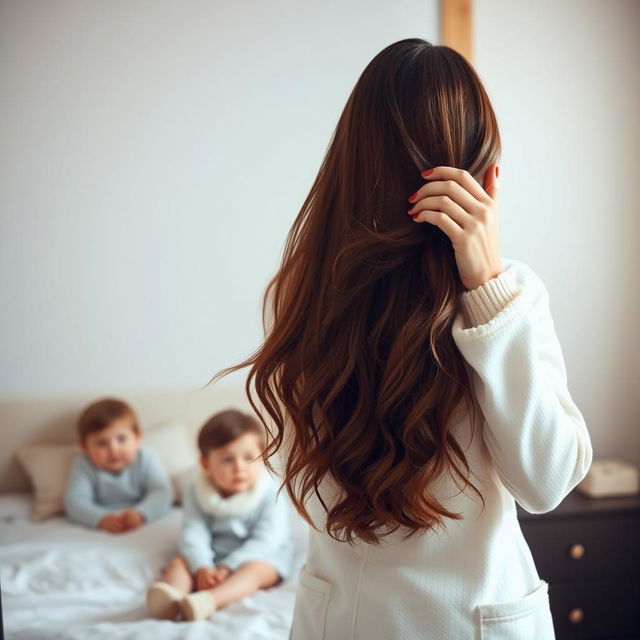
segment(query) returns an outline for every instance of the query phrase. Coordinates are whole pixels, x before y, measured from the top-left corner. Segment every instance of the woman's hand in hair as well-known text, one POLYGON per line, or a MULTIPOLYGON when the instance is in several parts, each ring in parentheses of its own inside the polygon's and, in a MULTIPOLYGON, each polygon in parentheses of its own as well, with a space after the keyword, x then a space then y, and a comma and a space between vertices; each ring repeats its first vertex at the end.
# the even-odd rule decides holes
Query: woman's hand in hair
POLYGON ((498 219, 498 200, 497 165, 490 165, 484 175, 483 188, 467 170, 444 166, 438 166, 420 175, 430 181, 421 187, 408 200, 415 205, 408 212, 415 222, 427 222, 440 228, 451 240, 461 281, 467 290, 475 289, 505 270, 500 259, 498 219))

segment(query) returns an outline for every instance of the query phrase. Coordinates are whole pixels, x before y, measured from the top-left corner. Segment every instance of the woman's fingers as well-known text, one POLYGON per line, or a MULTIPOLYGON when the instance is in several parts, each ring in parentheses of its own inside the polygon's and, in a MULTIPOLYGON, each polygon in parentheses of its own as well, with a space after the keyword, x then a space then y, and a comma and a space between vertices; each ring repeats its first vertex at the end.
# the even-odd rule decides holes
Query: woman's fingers
POLYGON ((485 173, 483 182, 486 192, 467 171, 441 165, 421 174, 423 178, 431 180, 408 199, 416 205, 407 212, 412 214, 414 222, 427 222, 439 227, 451 239, 461 280, 468 290, 476 288, 503 270, 500 258, 497 202, 491 195, 498 196, 496 165, 491 165, 485 173))
POLYGON ((448 214, 441 211, 424 210, 413 217, 414 222, 428 222, 440 228, 453 242, 457 242, 462 236, 464 232, 463 230, 448 214))
POLYGON ((446 214, 457 224, 458 230, 467 227, 471 221, 471 215, 461 206, 447 195, 438 195, 434 196, 427 196, 418 201, 414 207, 408 211, 415 221, 422 221, 428 219, 421 214, 430 212, 435 213, 441 212, 446 214))
MULTIPOLYGON (((439 166, 421 174, 423 178, 432 180, 407 199, 415 205, 406 212, 417 222, 427 221, 437 223, 438 219, 445 225, 437 224, 441 228, 446 228, 459 237, 461 229, 475 229, 477 220, 484 223, 492 212, 497 212, 497 203, 466 170, 443 166, 439 166), (443 211, 457 225, 452 227, 443 216, 428 215, 443 211), (445 180, 433 179, 444 176, 445 180)), ((491 168, 485 174, 484 181, 485 185, 491 193, 497 194, 498 188, 494 172, 491 168)), ((454 236, 449 235, 453 241, 454 236)))
MULTIPOLYGON (((438 180, 431 181, 419 189, 414 195, 409 198, 409 202, 415 203, 414 207, 407 212, 412 215, 422 208, 445 211, 458 215, 458 222, 462 227, 468 220, 467 216, 474 216, 481 215, 483 211, 493 204, 490 197, 486 194, 475 180, 466 172, 462 172, 467 175, 461 178, 463 183, 458 183, 454 179, 438 180), (478 190, 485 194, 479 200, 476 196, 478 190), (468 177, 476 186, 464 186, 469 184, 468 177)), ((458 170, 450 167, 443 167, 443 169, 458 170)))
MULTIPOLYGON (((450 186, 458 185, 469 194, 479 201, 487 204, 493 199, 471 174, 467 170, 446 166, 437 166, 430 170, 421 173, 421 177, 430 181, 450 181, 454 184, 450 186)), ((418 190, 418 194, 427 186, 425 185, 418 190)))

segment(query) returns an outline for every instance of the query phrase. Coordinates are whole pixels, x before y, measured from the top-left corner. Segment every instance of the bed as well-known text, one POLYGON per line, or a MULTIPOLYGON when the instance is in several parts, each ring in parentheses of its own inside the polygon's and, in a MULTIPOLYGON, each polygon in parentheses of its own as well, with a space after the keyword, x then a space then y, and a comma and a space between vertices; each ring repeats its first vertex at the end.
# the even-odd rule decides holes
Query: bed
POLYGON ((138 530, 119 535, 111 535, 74 525, 59 515, 37 523, 30 520, 31 498, 29 494, 10 493, 0 496, 0 573, 5 633, 8 638, 31 639, 52 638, 69 640, 138 638, 189 639, 233 638, 237 640, 286 639, 291 624, 298 572, 305 556, 306 526, 292 513, 292 529, 297 551, 294 571, 288 580, 275 587, 258 592, 217 612, 210 620, 198 622, 175 622, 155 620, 147 612, 144 601, 147 586, 158 574, 164 562, 174 554, 181 520, 181 507, 174 507, 167 516, 138 530))
MULTIPOLYGON (((40 505, 37 499, 43 487, 34 492, 33 482, 17 459, 25 446, 57 446, 62 453, 75 439, 75 421, 79 412, 95 396, 81 395, 6 399, 0 400, 0 579, 5 637, 22 640, 47 638, 64 640, 175 639, 287 640, 289 635, 299 571, 306 557, 308 526, 293 509, 285 490, 281 495, 289 502, 292 536, 296 550, 294 566, 290 578, 275 587, 257 592, 216 612, 210 620, 195 622, 172 622, 152 619, 145 606, 146 588, 158 575, 163 564, 175 553, 183 509, 176 503, 166 517, 129 533, 114 535, 88 529, 70 522, 60 513, 33 518, 40 505)), ((127 399, 136 408, 143 430, 160 421, 179 420, 188 427, 190 442, 204 420, 214 412, 230 406, 248 410, 243 387, 210 390, 176 389, 155 392, 114 394, 127 399)), ((172 435, 164 444, 156 437, 157 446, 171 445, 171 464, 177 464, 175 439, 172 435)), ((58 471, 52 467, 42 479, 57 477, 58 471)), ((149 428, 146 436, 150 443, 158 432, 149 428)))

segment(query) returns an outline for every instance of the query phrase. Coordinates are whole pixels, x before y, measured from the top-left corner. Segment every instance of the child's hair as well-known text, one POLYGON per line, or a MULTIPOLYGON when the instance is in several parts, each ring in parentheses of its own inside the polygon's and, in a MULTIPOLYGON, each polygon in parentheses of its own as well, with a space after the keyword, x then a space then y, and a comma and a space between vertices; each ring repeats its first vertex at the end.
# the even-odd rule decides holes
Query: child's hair
POLYGON ((202 456, 206 457, 211 450, 224 446, 230 442, 248 433, 253 433, 259 436, 262 448, 267 444, 264 431, 258 420, 249 414, 234 409, 230 409, 214 414, 201 428, 198 437, 198 446, 202 456))
POLYGON ((132 418, 132 427, 135 433, 139 434, 140 430, 135 412, 126 402, 115 398, 105 398, 94 402, 85 408, 78 420, 77 429, 81 442, 85 441, 89 434, 101 431, 107 427, 115 420, 127 417, 132 418))

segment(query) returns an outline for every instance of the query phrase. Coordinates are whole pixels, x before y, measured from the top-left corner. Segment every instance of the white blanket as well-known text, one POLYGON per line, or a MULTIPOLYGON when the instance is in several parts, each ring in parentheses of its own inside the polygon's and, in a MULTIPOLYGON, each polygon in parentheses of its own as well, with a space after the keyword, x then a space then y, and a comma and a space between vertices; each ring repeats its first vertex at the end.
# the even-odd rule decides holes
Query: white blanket
POLYGON ((129 533, 114 535, 89 530, 59 517, 36 523, 29 519, 30 497, 23 494, 5 494, 0 496, 0 573, 5 633, 7 637, 21 640, 45 638, 91 640, 145 639, 197 639, 232 638, 236 640, 287 640, 291 622, 299 569, 306 555, 307 526, 292 508, 293 530, 297 552, 293 575, 281 585, 257 592, 216 612, 210 620, 199 622, 171 622, 152 619, 145 607, 145 593, 150 582, 157 578, 163 565, 175 552, 181 521, 181 510, 175 507, 165 518, 129 533))

